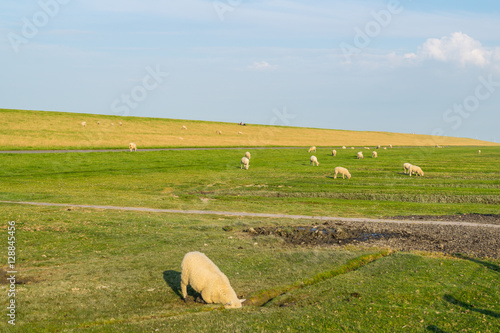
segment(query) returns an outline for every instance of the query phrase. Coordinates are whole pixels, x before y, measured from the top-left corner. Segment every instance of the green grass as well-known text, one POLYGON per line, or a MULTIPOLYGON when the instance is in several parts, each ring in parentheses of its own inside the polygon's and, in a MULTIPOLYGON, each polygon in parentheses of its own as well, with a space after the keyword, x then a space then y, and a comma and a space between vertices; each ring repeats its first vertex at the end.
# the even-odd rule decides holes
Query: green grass
MULTIPOLYGON (((500 261, 461 257, 424 256, 410 253, 389 253, 374 249, 349 246, 335 250, 327 247, 304 248, 284 245, 281 239, 270 236, 252 237, 242 231, 247 228, 268 225, 293 225, 294 221, 283 219, 266 219, 208 216, 192 216, 47 207, 12 206, 0 203, 1 221, 17 221, 17 279, 27 283, 17 285, 17 332, 148 332, 157 330, 165 332, 205 332, 336 331, 388 332, 401 331, 446 331, 497 332, 500 328, 500 287, 498 283, 500 261), (263 306, 247 306, 239 310, 225 310, 219 305, 186 304, 180 298, 180 263, 184 254, 193 250, 204 251, 225 273, 239 296, 250 299, 258 297, 266 290, 281 290, 284 294, 276 294, 263 306), (231 225, 231 231, 222 230, 231 225)), ((6 310, 7 285, 0 285, 1 299, 0 306, 6 310)), ((0 331, 9 331, 5 318, 0 323, 0 331)), ((7 235, 7 223, 3 222, 0 230, 7 235)))
POLYGON ((357 216, 380 217, 391 215, 479 213, 500 213, 500 185, 498 162, 500 158, 500 147, 483 147, 479 156, 476 148, 457 147, 441 149, 429 148, 405 148, 380 150, 377 160, 370 157, 358 161, 354 156, 357 150, 340 150, 334 158, 327 149, 319 149, 316 155, 321 163, 317 168, 309 165, 309 153, 299 149, 279 149, 251 150, 252 156, 249 170, 241 170, 238 163, 245 150, 174 151, 125 153, 8 154, 2 156, 2 167, 0 171, 0 200, 40 201, 44 202, 144 207, 172 209, 193 209, 337 216, 357 216), (403 174, 402 165, 405 161, 421 166, 425 173, 425 177, 410 177, 403 174), (352 175, 351 179, 333 179, 334 166, 348 167, 352 175))
MULTIPOLYGON (((249 227, 270 226, 293 226, 302 222, 288 219, 169 214, 60 207, 39 207, 0 203, 0 229, 7 249, 7 221, 16 221, 16 267, 18 274, 16 331, 23 332, 209 332, 330 331, 393 332, 397 331, 432 332, 498 332, 500 328, 500 260, 442 256, 418 253, 391 253, 384 249, 347 246, 342 248, 322 247, 295 247, 274 236, 253 236, 243 231, 249 227), (257 302, 238 310, 225 310, 219 305, 186 304, 180 300, 180 264, 185 252, 203 251, 226 273, 238 295, 257 302)), ((482 147, 480 156, 475 148, 404 148, 380 150, 378 158, 355 159, 356 150, 339 150, 336 158, 326 149, 318 149, 319 167, 311 167, 307 150, 286 149, 252 150, 250 170, 241 170, 238 163, 245 150, 176 151, 121 153, 1 154, 0 183, 0 200, 165 208, 281 213, 316 215, 378 217, 390 215, 478 213, 500 213, 498 166, 500 147, 482 147), (426 173, 424 177, 409 177, 401 173, 404 161, 420 165, 426 173), (341 165, 351 170, 352 180, 333 179, 333 167, 341 165)), ((0 284, 0 307, 6 309, 8 287, 0 284)), ((3 316, 0 331, 12 329, 3 316)))

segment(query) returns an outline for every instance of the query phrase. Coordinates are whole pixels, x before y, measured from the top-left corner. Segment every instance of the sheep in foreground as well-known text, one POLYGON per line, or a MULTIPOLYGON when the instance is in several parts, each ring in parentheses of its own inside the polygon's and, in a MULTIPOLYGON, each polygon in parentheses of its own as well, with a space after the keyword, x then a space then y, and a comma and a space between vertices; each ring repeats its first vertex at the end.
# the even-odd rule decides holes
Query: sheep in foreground
POLYGON ((336 156, 336 152, 337 153, 335 149, 333 150, 332 151, 332 156, 336 156))
POLYGON ((249 159, 247 157, 243 157, 241 160, 240 167, 241 170, 244 167, 247 171, 249 168, 249 159))
POLYGON ((375 151, 373 151, 372 154, 372 158, 377 158, 378 156, 377 152, 375 151))
POLYGON ((135 143, 131 143, 130 142, 129 147, 130 152, 138 150, 137 149, 137 147, 135 143))
POLYGON ((195 291, 199 292, 206 303, 222 303, 225 308, 241 308, 245 299, 238 299, 238 298, 227 277, 206 255, 200 252, 189 252, 184 257, 181 264, 181 287, 183 299, 186 300, 187 296, 187 286, 190 285, 195 291))
POLYGON ((247 151, 246 153, 245 151, 245 157, 249 159, 251 158, 251 153, 247 151))
POLYGON ((408 174, 407 173, 409 170, 411 166, 411 164, 409 163, 404 163, 403 166, 404 170, 404 174, 408 174))
POLYGON ((351 177, 351 175, 347 169, 343 167, 336 167, 334 170, 334 179, 338 178, 337 177, 337 174, 341 174, 343 177, 344 180, 346 175, 349 180, 351 177))
POLYGON ((412 174, 413 173, 419 176, 424 176, 424 173, 420 167, 413 165, 411 165, 409 169, 409 174, 410 178, 412 174))
POLYGON ((87 124, 84 120, 82 123, 81 121, 81 126, 84 127, 88 126, 87 125, 87 124))
POLYGON ((319 166, 319 163, 316 156, 315 157, 314 155, 310 157, 310 165, 311 163, 314 167, 314 165, 319 166))
POLYGON ((316 148, 317 147, 313 146, 309 148, 308 152, 316 152, 316 148))
POLYGON ((360 159, 364 159, 363 153, 360 151, 357 153, 357 158, 360 159))

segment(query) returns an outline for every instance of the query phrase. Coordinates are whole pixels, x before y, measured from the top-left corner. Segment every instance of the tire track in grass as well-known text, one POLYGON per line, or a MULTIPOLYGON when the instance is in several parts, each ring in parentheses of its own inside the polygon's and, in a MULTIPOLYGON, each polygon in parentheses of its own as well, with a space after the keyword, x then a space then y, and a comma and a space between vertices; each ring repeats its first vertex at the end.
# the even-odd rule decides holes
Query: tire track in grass
POLYGON ((374 253, 363 255, 350 260, 345 264, 332 270, 319 273, 311 278, 298 282, 288 286, 274 288, 257 292, 255 295, 251 296, 244 302, 244 306, 255 306, 257 307, 264 306, 270 302, 275 298, 295 290, 307 287, 335 277, 344 274, 355 271, 366 265, 379 259, 390 255, 394 252, 389 249, 384 249, 384 250, 374 253))

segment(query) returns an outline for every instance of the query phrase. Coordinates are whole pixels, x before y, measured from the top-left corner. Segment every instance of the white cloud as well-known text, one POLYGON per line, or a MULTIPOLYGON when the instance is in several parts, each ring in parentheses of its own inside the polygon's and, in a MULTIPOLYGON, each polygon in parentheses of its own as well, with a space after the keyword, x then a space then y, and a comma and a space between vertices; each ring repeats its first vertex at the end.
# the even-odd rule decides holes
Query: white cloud
POLYGON ((453 63, 461 67, 464 67, 470 64, 482 67, 490 64, 493 52, 483 47, 480 42, 461 32, 455 32, 449 36, 445 36, 440 39, 434 38, 430 38, 419 47, 417 53, 404 54, 404 58, 410 61, 418 62, 428 60, 435 60, 453 63))
POLYGON ((251 65, 248 66, 249 69, 254 70, 260 71, 273 70, 277 68, 277 66, 276 65, 272 65, 265 61, 261 61, 259 62, 255 62, 251 65))

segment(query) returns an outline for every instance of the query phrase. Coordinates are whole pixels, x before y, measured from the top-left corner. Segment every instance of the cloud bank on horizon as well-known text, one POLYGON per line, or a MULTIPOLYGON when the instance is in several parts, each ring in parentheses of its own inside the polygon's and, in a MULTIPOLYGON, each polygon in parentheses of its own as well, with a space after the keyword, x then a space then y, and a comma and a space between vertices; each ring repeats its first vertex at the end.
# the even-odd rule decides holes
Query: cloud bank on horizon
POLYGON ((491 0, 467 1, 396 0, 376 1, 275 0, 271 1, 213 0, 157 1, 38 0, 31 2, 4 1, 0 5, 0 92, 1 108, 10 108, 221 121, 358 130, 372 130, 467 137, 497 142, 500 114, 500 2, 491 0))

